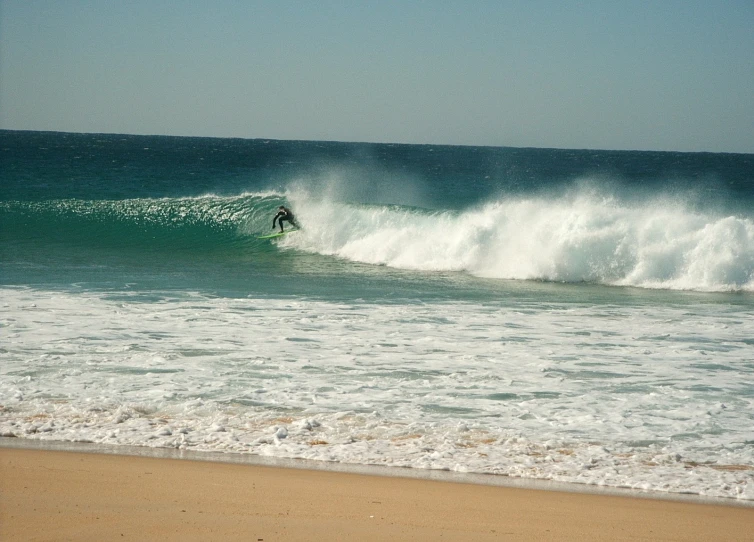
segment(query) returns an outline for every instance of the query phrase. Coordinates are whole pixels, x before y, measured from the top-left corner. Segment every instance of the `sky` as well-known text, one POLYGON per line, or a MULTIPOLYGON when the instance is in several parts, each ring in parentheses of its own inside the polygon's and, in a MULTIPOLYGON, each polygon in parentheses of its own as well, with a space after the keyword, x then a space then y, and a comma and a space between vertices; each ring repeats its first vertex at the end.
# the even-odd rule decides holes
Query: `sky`
POLYGON ((569 1, 379 0, 370 1, 206 0, 0 0, 0 129, 257 138, 567 148, 698 151, 754 153, 754 0, 569 1))

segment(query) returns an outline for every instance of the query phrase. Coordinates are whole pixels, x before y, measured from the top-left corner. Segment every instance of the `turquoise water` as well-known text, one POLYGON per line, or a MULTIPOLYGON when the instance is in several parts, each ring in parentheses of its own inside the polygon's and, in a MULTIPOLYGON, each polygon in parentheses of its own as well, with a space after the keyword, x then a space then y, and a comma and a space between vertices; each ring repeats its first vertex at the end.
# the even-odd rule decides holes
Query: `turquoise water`
POLYGON ((0 435, 22 438, 161 447, 484 473, 753 500, 754 487, 754 156, 742 155, 457 147, 44 133, 0 131, 0 333, 0 435), (278 239, 256 239, 272 231, 272 217, 281 203, 291 207, 303 229, 278 239))

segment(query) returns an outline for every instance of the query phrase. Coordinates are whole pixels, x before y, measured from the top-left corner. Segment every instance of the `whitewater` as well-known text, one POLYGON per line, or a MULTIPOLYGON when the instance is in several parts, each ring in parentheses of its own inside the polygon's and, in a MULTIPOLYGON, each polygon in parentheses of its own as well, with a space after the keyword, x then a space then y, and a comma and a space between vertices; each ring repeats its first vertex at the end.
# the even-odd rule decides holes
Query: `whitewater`
POLYGON ((746 155, 631 153, 288 142, 0 131, 0 440, 91 443, 114 448, 132 446, 484 474, 754 502, 754 234, 752 158, 746 155), (303 229, 278 239, 262 241, 280 204, 292 207, 303 229))
POLYGON ((482 277, 563 282, 581 282, 652 288, 713 291, 752 291, 754 287, 754 220, 745 217, 719 216, 691 211, 683 205, 658 198, 650 203, 623 204, 609 196, 579 192, 554 201, 542 199, 502 199, 457 212, 423 212, 417 209, 351 206, 328 201, 312 202, 306 197, 290 197, 310 225, 302 235, 289 237, 285 246, 360 262, 423 271, 463 271, 482 277))

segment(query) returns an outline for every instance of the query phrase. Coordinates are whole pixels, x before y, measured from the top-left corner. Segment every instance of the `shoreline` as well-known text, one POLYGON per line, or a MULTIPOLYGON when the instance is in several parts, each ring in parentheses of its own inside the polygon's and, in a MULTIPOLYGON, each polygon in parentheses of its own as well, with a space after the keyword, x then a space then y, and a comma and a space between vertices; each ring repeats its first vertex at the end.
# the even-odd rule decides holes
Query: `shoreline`
POLYGON ((749 541, 754 508, 617 496, 527 489, 468 483, 232 463, 1 446, 0 451, 0 534, 4 540, 255 540, 259 542, 282 540, 419 540, 497 540, 628 541, 633 540, 676 541, 749 541))
POLYGON ((754 500, 711 497, 697 494, 664 492, 631 488, 562 482, 535 478, 520 478, 501 475, 478 473, 464 473, 455 471, 432 469, 418 469, 402 467, 296 459, 235 453, 187 450, 77 442, 28 439, 13 437, 0 437, 0 451, 8 449, 97 454, 112 456, 138 457, 252 466, 361 475, 391 478, 411 479, 554 492, 678 502, 695 504, 754 508, 754 500))

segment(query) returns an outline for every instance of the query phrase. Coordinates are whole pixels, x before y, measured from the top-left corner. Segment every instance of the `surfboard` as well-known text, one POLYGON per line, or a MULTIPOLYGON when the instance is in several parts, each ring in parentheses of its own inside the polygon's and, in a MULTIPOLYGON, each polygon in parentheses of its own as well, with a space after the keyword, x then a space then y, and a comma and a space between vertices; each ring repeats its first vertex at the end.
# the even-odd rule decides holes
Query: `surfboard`
POLYGON ((299 230, 295 229, 292 229, 294 230, 289 230, 281 232, 275 232, 277 233, 257 237, 257 239, 270 239, 280 237, 287 234, 297 231, 299 230))

